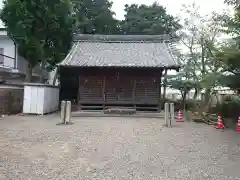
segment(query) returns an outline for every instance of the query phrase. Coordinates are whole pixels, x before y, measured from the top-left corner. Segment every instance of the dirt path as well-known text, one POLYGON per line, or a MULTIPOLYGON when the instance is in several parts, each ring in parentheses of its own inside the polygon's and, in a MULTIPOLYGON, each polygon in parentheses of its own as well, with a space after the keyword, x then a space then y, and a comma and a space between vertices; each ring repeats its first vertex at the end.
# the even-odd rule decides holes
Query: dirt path
POLYGON ((41 180, 74 180, 79 179, 84 180, 88 179, 95 180, 125 180, 133 179, 140 180, 157 180, 161 179, 168 180, 177 179, 186 180, 190 179, 195 180, 227 180, 240 179, 240 135, 231 130, 223 131, 217 131, 212 127, 201 124, 187 123, 174 124, 173 128, 169 129, 162 126, 164 121, 160 119, 106 118, 73 118, 74 124, 69 126, 55 126, 58 121, 58 116, 52 115, 39 117, 22 117, 15 116, 7 117, 0 121, 0 180, 16 180, 20 179, 41 180))

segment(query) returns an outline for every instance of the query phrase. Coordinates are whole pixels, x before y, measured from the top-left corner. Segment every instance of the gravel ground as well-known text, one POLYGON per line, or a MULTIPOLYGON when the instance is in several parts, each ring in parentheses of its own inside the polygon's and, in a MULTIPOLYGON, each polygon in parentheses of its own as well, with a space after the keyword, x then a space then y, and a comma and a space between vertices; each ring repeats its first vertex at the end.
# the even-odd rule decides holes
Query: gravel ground
POLYGON ((210 126, 186 122, 177 124, 175 123, 173 128, 166 128, 161 125, 165 122, 161 119, 108 118, 73 118, 74 125, 62 126, 55 126, 58 121, 58 116, 54 115, 47 116, 30 116, 26 117, 22 116, 10 116, 0 120, 0 180, 112 180, 171 180, 175 179, 182 180, 228 180, 240 179, 240 134, 230 130, 219 131, 210 126))

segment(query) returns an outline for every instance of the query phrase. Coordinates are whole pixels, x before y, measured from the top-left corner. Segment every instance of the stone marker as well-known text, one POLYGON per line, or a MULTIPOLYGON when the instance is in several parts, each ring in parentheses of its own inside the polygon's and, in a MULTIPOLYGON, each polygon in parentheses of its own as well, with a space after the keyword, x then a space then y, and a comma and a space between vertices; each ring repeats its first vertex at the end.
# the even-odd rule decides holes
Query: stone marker
POLYGON ((174 103, 170 103, 170 127, 172 127, 172 121, 173 123, 175 119, 174 108, 174 103))
POLYGON ((65 119, 66 107, 66 101, 61 101, 61 106, 60 119, 60 124, 64 124, 65 123, 65 119))
POLYGON ((169 103, 165 103, 164 110, 165 114, 164 119, 165 117, 165 124, 167 128, 169 125, 169 103))
POLYGON ((65 124, 69 124, 71 120, 71 101, 67 101, 66 104, 66 113, 65 120, 65 124))

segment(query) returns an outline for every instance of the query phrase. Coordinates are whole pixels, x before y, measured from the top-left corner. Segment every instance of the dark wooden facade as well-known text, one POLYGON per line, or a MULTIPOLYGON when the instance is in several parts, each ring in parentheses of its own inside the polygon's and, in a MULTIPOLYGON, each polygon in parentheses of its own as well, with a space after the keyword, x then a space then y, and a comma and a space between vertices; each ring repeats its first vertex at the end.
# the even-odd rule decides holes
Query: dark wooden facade
POLYGON ((60 75, 61 73, 60 81, 61 89, 60 96, 61 100, 66 99, 71 100, 77 104, 79 109, 90 108, 97 108, 102 109, 121 106, 124 107, 130 107, 142 109, 150 109, 161 110, 161 83, 162 69, 156 68, 105 68, 97 67, 99 68, 77 67, 60 67, 60 75))

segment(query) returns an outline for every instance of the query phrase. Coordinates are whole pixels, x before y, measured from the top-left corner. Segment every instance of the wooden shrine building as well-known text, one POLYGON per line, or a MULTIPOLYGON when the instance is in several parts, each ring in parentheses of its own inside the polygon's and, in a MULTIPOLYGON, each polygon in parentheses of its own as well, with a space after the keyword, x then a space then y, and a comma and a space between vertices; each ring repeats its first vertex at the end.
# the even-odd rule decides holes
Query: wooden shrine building
POLYGON ((80 109, 104 109, 114 107, 130 107, 138 109, 151 109, 160 110, 161 98, 161 78, 164 70, 169 69, 179 70, 179 65, 177 60, 173 57, 169 43, 172 41, 165 36, 155 35, 76 35, 74 39, 74 43, 68 55, 63 62, 59 65, 60 79, 60 100, 71 100, 80 109))

